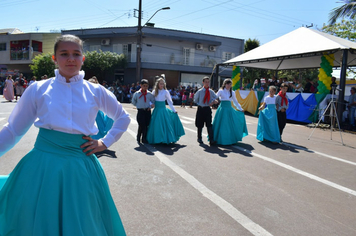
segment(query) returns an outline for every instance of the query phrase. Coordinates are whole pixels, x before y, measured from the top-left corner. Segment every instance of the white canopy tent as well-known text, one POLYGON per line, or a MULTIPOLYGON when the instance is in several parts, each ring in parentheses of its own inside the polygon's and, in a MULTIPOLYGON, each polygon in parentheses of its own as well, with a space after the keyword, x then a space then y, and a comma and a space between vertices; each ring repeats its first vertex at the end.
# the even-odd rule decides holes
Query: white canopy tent
POLYGON ((356 43, 325 33, 309 28, 302 27, 267 43, 261 46, 222 63, 224 65, 233 65, 256 68, 277 70, 290 69, 316 68, 320 67, 321 60, 321 56, 327 54, 334 54, 335 58, 334 62, 334 66, 341 67, 343 50, 349 50, 348 56, 347 65, 352 66, 356 66, 356 43))
MULTIPOLYGON (((244 67, 267 69, 276 70, 289 69, 320 68, 321 58, 323 55, 326 57, 331 54, 334 54, 334 67, 341 67, 340 82, 340 89, 345 90, 346 72, 346 68, 349 66, 356 66, 356 43, 325 33, 309 28, 302 27, 267 43, 259 47, 238 56, 221 64, 220 66, 232 66, 234 65, 244 67)), ((344 98, 344 91, 339 94, 339 102, 343 102, 344 98)), ((342 113, 341 106, 339 106, 338 112, 338 116, 340 119, 342 113)))

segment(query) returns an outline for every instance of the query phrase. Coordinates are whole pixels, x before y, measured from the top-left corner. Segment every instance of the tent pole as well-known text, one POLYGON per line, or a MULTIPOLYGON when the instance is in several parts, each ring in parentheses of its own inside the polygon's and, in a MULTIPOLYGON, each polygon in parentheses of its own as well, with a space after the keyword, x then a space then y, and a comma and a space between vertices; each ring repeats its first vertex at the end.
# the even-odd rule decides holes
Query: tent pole
POLYGON ((213 79, 212 83, 212 87, 216 89, 217 87, 218 89, 219 83, 219 78, 218 80, 219 76, 219 68, 220 64, 216 64, 215 69, 214 79, 213 79))
POLYGON ((341 68, 340 77, 340 81, 339 88, 340 90, 338 98, 337 115, 339 120, 342 120, 343 108, 345 91, 346 79, 347 62, 348 56, 348 49, 344 49, 343 52, 342 64, 341 68))

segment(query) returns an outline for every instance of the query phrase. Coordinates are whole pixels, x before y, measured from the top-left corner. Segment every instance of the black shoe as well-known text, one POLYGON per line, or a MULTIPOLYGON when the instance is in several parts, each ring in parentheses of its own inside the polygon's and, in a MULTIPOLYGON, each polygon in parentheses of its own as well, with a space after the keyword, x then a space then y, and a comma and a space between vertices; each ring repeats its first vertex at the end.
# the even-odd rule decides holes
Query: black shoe
POLYGON ((198 138, 197 141, 199 143, 203 143, 202 139, 200 138, 198 138))
POLYGON ((216 145, 218 143, 215 141, 210 141, 209 145, 212 146, 216 145))
POLYGON ((146 138, 142 138, 142 143, 143 143, 147 144, 148 142, 146 138))

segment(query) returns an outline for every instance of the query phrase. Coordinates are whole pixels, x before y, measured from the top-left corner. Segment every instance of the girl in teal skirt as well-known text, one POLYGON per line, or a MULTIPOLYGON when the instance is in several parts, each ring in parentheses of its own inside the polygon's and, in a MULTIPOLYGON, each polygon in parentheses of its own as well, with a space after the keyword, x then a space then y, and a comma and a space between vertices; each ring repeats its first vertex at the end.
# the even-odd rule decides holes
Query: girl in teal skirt
POLYGON ((155 107, 153 111, 150 123, 148 128, 147 139, 148 143, 152 144, 156 144, 161 143, 168 144, 177 142, 181 136, 185 135, 185 132, 181 122, 175 109, 170 95, 166 87, 163 77, 159 77, 156 81, 153 93, 155 97, 155 107), (166 108, 166 101, 167 101, 171 109, 166 108))
POLYGON ((118 102, 113 94, 100 85, 90 83, 84 80, 84 72, 80 70, 84 61, 82 41, 74 35, 61 35, 55 43, 53 59, 58 67, 53 78, 36 82, 29 86, 15 107, 9 118, 8 122, 0 132, 0 157, 14 146, 33 124, 40 129, 33 149, 23 157, 5 181, 1 177, 0 184, 4 183, 0 192, 0 236, 51 236, 126 235, 123 226, 110 192, 108 184, 102 167, 93 153, 104 150, 118 140, 129 125, 130 117, 118 102), (99 109, 103 111, 114 120, 113 128, 102 139, 96 140, 90 137, 98 132, 95 119, 99 109))
POLYGON ((275 102, 276 97, 275 95, 276 91, 276 87, 274 86, 270 86, 269 89, 269 95, 264 98, 264 101, 259 108, 260 112, 258 122, 257 130, 257 134, 256 138, 261 141, 269 141, 275 143, 279 143, 280 141, 280 135, 278 125, 277 114, 275 102))
POLYGON ((231 145, 236 143, 242 140, 242 138, 248 135, 248 132, 245 117, 243 110, 241 106, 237 101, 235 91, 232 91, 232 83, 231 79, 225 79, 222 86, 218 91, 217 96, 221 102, 215 114, 214 119, 212 124, 213 128, 214 139, 218 144, 225 145, 231 145), (232 101, 238 110, 236 110, 232 107, 231 103, 232 101))

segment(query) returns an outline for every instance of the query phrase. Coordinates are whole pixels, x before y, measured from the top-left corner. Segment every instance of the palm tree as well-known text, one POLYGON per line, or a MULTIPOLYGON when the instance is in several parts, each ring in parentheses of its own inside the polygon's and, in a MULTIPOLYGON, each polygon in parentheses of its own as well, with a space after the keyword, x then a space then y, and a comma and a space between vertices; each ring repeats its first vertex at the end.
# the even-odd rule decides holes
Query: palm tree
POLYGON ((332 25, 338 20, 336 19, 347 17, 351 19, 355 19, 356 17, 356 0, 342 0, 345 4, 342 5, 342 6, 334 8, 329 14, 329 24, 332 25))

